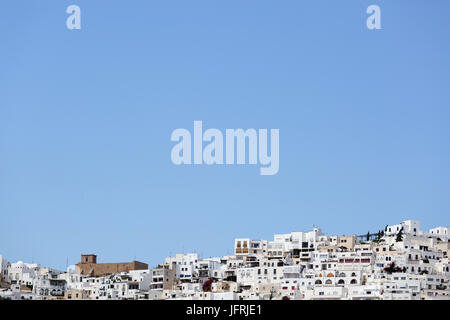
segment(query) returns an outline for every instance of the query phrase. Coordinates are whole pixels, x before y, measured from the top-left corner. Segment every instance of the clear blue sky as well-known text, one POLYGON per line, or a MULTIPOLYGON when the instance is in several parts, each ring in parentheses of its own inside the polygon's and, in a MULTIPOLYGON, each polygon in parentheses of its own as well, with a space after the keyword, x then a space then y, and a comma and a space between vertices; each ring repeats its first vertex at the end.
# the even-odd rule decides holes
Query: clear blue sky
POLYGON ((420 220, 425 228, 450 224, 450 40, 449 0, 424 1, 337 0, 321 1, 275 0, 107 1, 75 0, 41 1, 1 0, 0 5, 0 253, 10 260, 32 261, 59 268, 78 262, 80 253, 97 253, 100 261, 127 261, 135 259, 155 265, 170 253, 196 251, 207 257, 231 253, 235 236, 271 239, 273 234, 310 230, 314 223, 330 234, 366 233, 409 218, 420 220), (178 127, 192 130, 193 120, 201 120, 207 128, 280 128, 280 172, 274 176, 260 176, 258 166, 174 166, 170 159, 170 133, 178 127), (382 30, 367 30, 365 9, 371 4, 381 5, 382 30), (66 8, 75 3, 82 9, 82 29, 71 31, 66 28, 66 8))

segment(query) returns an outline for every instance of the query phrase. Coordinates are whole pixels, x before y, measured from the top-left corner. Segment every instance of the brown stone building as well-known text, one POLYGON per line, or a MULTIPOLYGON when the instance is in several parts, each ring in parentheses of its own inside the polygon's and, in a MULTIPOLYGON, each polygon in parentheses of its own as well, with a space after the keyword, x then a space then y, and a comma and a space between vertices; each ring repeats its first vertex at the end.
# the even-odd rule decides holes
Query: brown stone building
POLYGON ((96 277, 119 273, 124 272, 128 272, 132 270, 144 270, 148 269, 148 265, 144 263, 136 261, 121 263, 97 263, 97 256, 93 254, 81 254, 81 261, 77 264, 75 269, 76 273, 89 276, 96 277))
POLYGON ((354 235, 347 236, 343 235, 338 238, 338 246, 342 248, 346 248, 349 251, 354 251, 354 249, 357 239, 358 238, 354 235))
POLYGON ((151 270, 152 277, 152 281, 150 289, 155 290, 168 290, 172 289, 174 284, 176 280, 176 261, 171 264, 167 263, 159 265, 151 270))

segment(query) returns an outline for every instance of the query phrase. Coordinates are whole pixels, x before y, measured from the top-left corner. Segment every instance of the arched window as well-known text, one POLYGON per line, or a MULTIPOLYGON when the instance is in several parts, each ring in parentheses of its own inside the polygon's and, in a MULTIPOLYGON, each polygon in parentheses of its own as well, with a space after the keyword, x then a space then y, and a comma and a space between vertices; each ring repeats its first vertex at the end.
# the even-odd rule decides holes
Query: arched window
POLYGON ((350 283, 351 284, 357 284, 357 280, 356 279, 352 279, 350 283))
POLYGON ((333 277, 335 276, 331 273, 329 273, 328 272, 327 277, 333 277))
POLYGON ((332 282, 329 278, 328 280, 326 280, 325 284, 330 285, 332 284, 332 282))
POLYGON ((339 277, 346 277, 346 274, 343 272, 342 271, 339 275, 339 277))
POLYGON ((354 271, 351 275, 352 277, 356 277, 356 273, 354 271))
POLYGON ((338 284, 343 285, 345 284, 345 281, 342 279, 341 278, 338 282, 338 284))
POLYGON ((322 281, 320 280, 316 280, 315 283, 316 285, 321 284, 322 284, 322 281))

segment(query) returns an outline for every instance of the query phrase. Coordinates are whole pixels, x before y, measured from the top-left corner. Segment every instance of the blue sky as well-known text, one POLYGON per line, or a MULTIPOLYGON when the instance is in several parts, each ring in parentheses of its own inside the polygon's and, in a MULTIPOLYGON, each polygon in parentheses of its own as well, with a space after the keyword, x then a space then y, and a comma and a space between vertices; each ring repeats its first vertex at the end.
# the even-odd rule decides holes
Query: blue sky
POLYGON ((80 253, 97 253, 100 262, 138 260, 155 265, 170 253, 197 251, 207 257, 232 253, 234 237, 272 238, 272 234, 311 230, 314 223, 330 234, 367 233, 410 218, 420 220, 424 228, 450 224, 450 109, 450 25, 448 1, 349 1, 198 0, 184 1, 38 1, 6 0, 0 2, 0 252, 9 260, 32 261, 59 268, 78 262, 80 253), (202 120, 205 128, 280 128, 280 170, 276 176, 260 176, 258 166, 174 166, 170 159, 170 133, 178 127, 192 130, 193 120, 202 120), (365 9, 373 3, 381 7, 382 30, 367 30, 365 9), (66 8, 73 3, 81 6, 82 30, 66 29, 66 8))

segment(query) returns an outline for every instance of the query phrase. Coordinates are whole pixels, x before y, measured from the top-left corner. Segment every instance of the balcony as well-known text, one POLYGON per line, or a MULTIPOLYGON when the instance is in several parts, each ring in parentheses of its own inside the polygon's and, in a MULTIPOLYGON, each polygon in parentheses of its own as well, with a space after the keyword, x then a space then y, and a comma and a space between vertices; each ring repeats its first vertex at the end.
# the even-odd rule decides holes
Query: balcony
POLYGON ((200 270, 199 273, 199 277, 208 277, 209 275, 209 270, 200 270))

